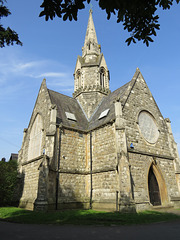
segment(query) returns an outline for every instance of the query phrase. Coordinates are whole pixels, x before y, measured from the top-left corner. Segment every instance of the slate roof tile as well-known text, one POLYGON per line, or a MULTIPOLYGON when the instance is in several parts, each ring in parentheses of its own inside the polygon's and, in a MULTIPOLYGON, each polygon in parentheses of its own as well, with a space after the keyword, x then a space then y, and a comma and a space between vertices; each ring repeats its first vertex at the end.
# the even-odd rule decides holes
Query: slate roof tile
POLYGON ((114 102, 118 99, 122 100, 125 93, 129 86, 130 82, 104 97, 102 101, 98 107, 95 111, 90 120, 88 121, 79 104, 77 100, 73 98, 54 91, 48 89, 49 94, 52 104, 56 104, 57 106, 57 121, 58 123, 62 122, 63 125, 70 128, 74 128, 78 130, 87 131, 94 129, 103 125, 111 121, 115 120, 115 115, 114 102), (73 113, 75 116, 77 121, 75 121, 67 119, 65 112, 73 113), (107 109, 109 109, 108 115, 104 117, 100 119, 99 118, 100 114, 107 109))
POLYGON ((57 106, 57 120, 60 124, 61 121, 65 126, 79 129, 80 130, 84 130, 88 128, 88 123, 86 118, 83 112, 76 99, 70 97, 59 93, 48 89, 49 94, 52 104, 56 104, 57 106), (78 121, 75 121, 67 119, 65 112, 73 113, 75 116, 77 120, 78 121))

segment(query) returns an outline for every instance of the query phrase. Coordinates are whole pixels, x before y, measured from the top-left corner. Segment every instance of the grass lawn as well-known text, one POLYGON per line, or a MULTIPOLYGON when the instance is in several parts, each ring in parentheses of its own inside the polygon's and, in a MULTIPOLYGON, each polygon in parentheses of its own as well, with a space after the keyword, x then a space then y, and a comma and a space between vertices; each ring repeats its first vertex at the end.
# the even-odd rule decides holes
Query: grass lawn
POLYGON ((89 210, 70 210, 54 212, 47 212, 49 213, 41 212, 36 212, 24 210, 19 208, 11 207, 0 207, 0 219, 13 222, 20 223, 43 224, 58 224, 60 225, 65 224, 88 225, 121 225, 136 224, 140 224, 158 222, 175 220, 180 219, 180 216, 168 213, 162 213, 154 211, 145 211, 137 213, 126 213, 112 212, 108 212, 89 210))

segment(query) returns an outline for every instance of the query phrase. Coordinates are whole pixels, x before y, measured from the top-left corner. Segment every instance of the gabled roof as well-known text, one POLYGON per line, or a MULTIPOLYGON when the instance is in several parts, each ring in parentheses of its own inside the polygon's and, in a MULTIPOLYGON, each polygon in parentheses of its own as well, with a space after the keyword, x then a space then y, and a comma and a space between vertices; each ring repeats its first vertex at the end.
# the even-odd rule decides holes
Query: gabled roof
POLYGON ((76 99, 70 97, 59 93, 48 89, 49 94, 52 104, 56 104, 57 108, 57 122, 59 123, 63 122, 61 123, 66 126, 71 128, 75 128, 79 130, 86 130, 88 127, 88 122, 81 108, 76 99), (75 121, 68 119, 65 113, 66 112, 74 114, 77 121, 75 121))
POLYGON ((63 125, 70 128, 74 128, 78 130, 87 131, 98 127, 114 120, 115 120, 115 114, 114 103, 117 99, 122 100, 131 82, 129 82, 108 95, 104 97, 92 116, 90 120, 88 121, 82 109, 77 100, 68 96, 59 93, 48 89, 49 94, 52 104, 56 104, 57 108, 57 122, 60 123, 62 122, 63 125), (67 118, 67 116, 66 112, 73 114, 75 115, 76 121, 67 118), (103 111, 107 110, 108 108, 109 110, 107 116, 103 117, 104 118, 99 119, 99 117, 103 111))
POLYGON ((92 129, 98 127, 107 123, 114 120, 115 118, 115 111, 114 104, 117 99, 122 100, 124 95, 125 95, 126 90, 127 90, 130 83, 131 82, 129 82, 111 93, 107 96, 103 98, 103 100, 98 108, 95 112, 91 119, 90 123, 89 124, 89 129, 92 129), (109 111, 106 117, 99 119, 100 114, 107 109, 109 109, 109 111))
MULTIPOLYGON (((120 101, 123 109, 127 102, 134 86, 139 76, 145 81, 139 69, 137 68, 132 80, 116 90, 111 93, 107 96, 104 97, 98 106, 95 110, 90 119, 88 120, 83 111, 78 101, 75 99, 51 90, 48 90, 50 98, 52 103, 57 105, 57 122, 62 122, 63 126, 83 131, 89 131, 95 129, 115 120, 115 109, 114 104, 116 101, 120 101), (75 115, 76 120, 68 119, 66 112, 75 115)), ((156 103, 154 99, 154 102, 159 110, 156 103)), ((160 114, 161 113, 159 109, 160 114)))

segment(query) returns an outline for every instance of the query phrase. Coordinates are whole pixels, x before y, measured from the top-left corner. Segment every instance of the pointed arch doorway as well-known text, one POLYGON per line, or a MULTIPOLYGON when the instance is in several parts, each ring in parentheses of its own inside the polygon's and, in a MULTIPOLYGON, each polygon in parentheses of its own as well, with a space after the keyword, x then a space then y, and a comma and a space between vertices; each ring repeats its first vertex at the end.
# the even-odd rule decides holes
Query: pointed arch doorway
POLYGON ((164 179, 162 175, 155 164, 151 164, 150 169, 149 167, 148 179, 148 183, 149 197, 150 203, 154 206, 165 205, 168 201, 167 191, 164 179))
POLYGON ((153 167, 151 165, 149 172, 148 179, 148 183, 149 193, 150 203, 154 206, 162 205, 161 204, 161 199, 160 195, 159 186, 155 175, 153 171, 153 167))

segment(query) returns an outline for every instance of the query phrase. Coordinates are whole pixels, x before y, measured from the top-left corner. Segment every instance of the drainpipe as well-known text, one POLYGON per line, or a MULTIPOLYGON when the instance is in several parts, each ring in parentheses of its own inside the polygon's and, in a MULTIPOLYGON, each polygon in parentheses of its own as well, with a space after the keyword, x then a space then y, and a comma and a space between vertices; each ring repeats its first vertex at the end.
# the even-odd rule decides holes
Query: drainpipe
POLYGON ((56 208, 54 209, 58 210, 58 202, 59 190, 58 192, 59 188, 59 183, 60 171, 59 173, 60 168, 60 164, 61 148, 61 129, 59 125, 58 130, 58 163, 56 177, 56 206, 55 206, 56 208))
POLYGON ((118 196, 119 192, 117 190, 116 193, 116 210, 117 212, 119 208, 118 205, 119 207, 118 196))
POLYGON ((92 189, 93 191, 92 186, 92 133, 90 130, 90 209, 92 209, 92 189))

